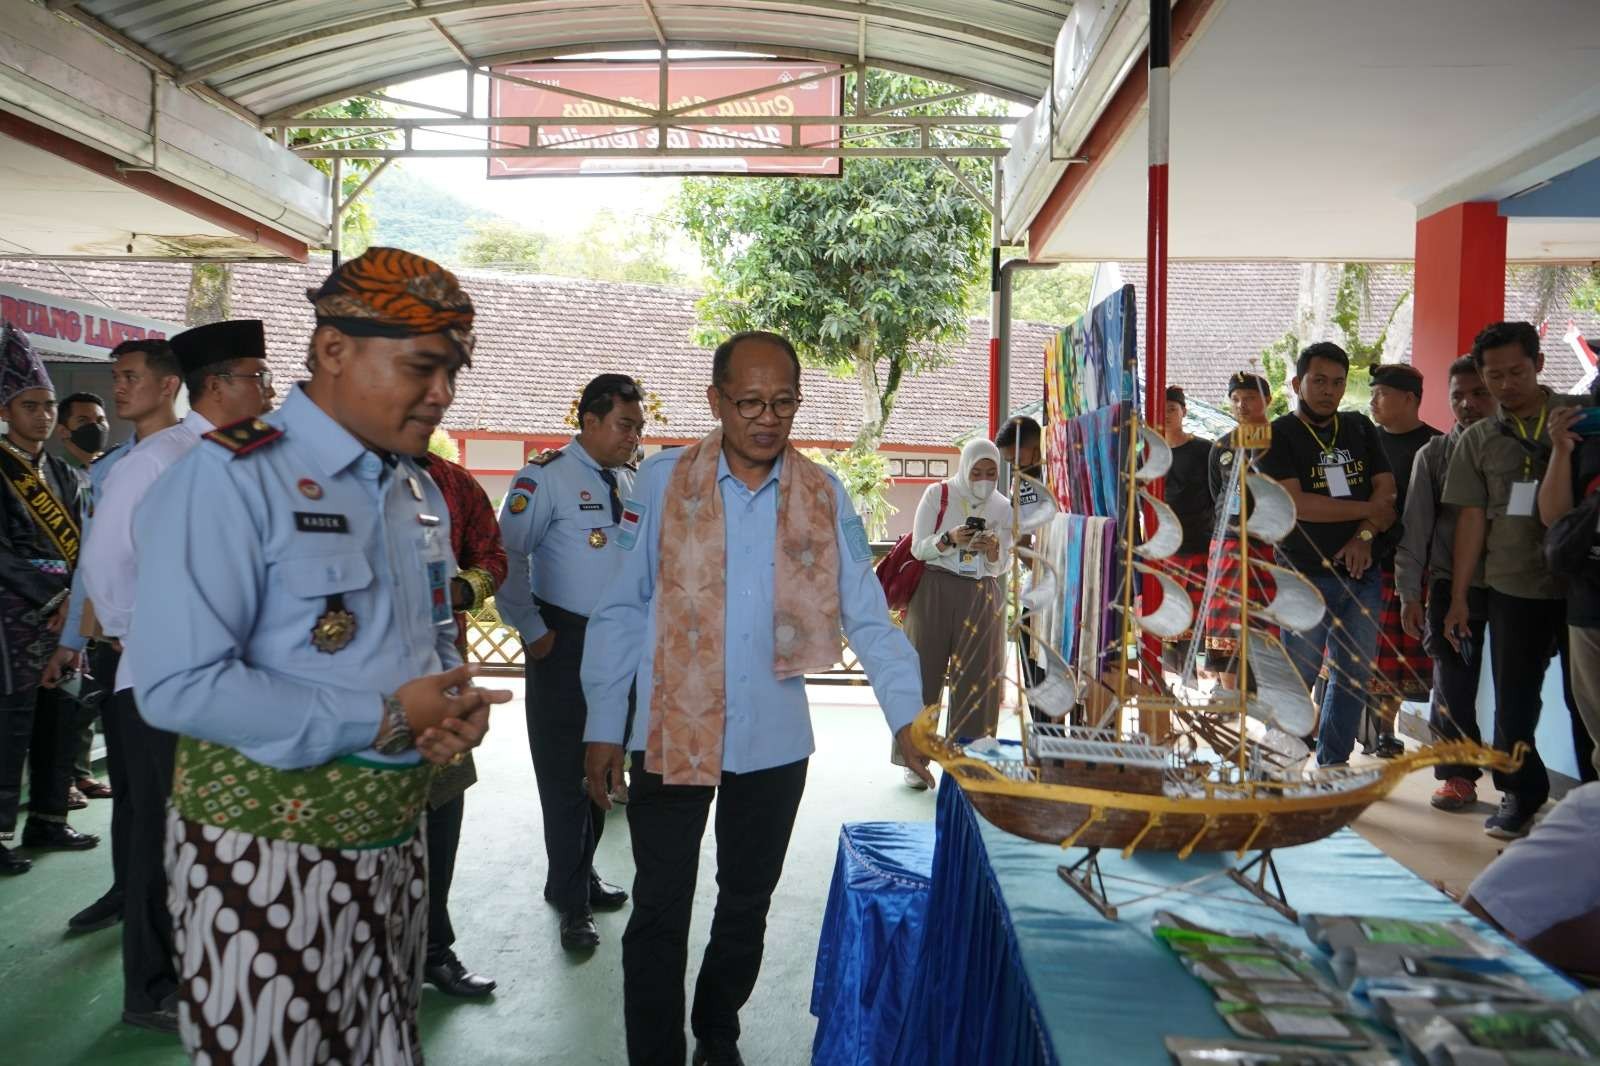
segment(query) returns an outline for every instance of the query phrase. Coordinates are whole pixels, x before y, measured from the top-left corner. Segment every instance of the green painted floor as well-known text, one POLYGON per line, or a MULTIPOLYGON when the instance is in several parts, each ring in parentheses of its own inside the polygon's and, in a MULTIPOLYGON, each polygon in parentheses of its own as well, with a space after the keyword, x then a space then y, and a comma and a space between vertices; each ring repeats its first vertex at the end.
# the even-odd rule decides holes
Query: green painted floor
MULTIPOLYGON (((591 958, 574 961, 557 944, 557 916, 540 898, 543 876, 540 819, 523 725, 520 681, 496 681, 516 689, 518 698, 500 714, 478 760, 480 781, 470 792, 451 908, 463 962, 500 981, 493 1000, 479 1003, 450 1000, 429 987, 424 992, 422 1024, 429 1066, 482 1066, 505 1063, 624 1064, 619 938, 628 912, 597 915, 605 943, 591 958)), ((119 929, 68 938, 63 931, 68 915, 97 898, 109 883, 109 844, 90 852, 38 854, 33 872, 0 881, 0 1063, 4 1066, 152 1066, 185 1062, 176 1039, 122 1026, 119 929)), ((821 686, 811 688, 818 747, 785 873, 773 904, 762 977, 742 1016, 744 1057, 767 1066, 807 1063, 815 1023, 808 1010, 815 950, 834 861, 838 826, 849 820, 928 820, 933 816, 933 795, 909 791, 887 761, 888 736, 869 689, 821 686)), ((692 985, 714 903, 714 839, 708 828, 703 851, 688 983, 692 985)), ((613 811, 596 867, 617 883, 632 883, 624 813, 613 811)), ((109 801, 96 801, 72 819, 76 828, 105 835, 109 827, 109 801)))

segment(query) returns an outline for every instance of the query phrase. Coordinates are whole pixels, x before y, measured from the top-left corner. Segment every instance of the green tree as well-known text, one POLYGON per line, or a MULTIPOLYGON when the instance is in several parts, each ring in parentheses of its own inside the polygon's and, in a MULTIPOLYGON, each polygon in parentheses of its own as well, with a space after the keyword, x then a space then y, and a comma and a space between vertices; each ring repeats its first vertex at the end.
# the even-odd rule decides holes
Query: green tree
POLYGON ((462 265, 497 267, 528 267, 541 270, 551 243, 548 236, 504 219, 473 219, 467 223, 468 234, 460 246, 458 257, 462 265))
MULTIPOLYGON (((861 385, 863 409, 855 450, 876 450, 905 376, 944 363, 966 333, 966 290, 987 268, 990 216, 938 160, 850 159, 836 179, 690 179, 678 197, 682 224, 697 240, 708 274, 707 292, 699 305, 702 343, 744 328, 768 328, 787 334, 808 364, 855 376, 861 385)), ((866 101, 872 109, 942 93, 948 87, 907 76, 873 72, 866 82, 866 101)), ((975 106, 966 98, 900 109, 907 114, 962 113, 975 106)), ((962 172, 982 190, 990 184, 986 166, 962 165, 962 172)), ((970 134, 938 130, 934 143, 970 143, 970 134)), ((915 133, 880 135, 879 143, 908 143, 915 133)), ((845 97, 853 96, 853 79, 846 79, 845 97)), ((862 132, 845 121, 845 136, 862 132)))
MULTIPOLYGON (((376 149, 392 147, 390 136, 383 131, 365 131, 360 127, 338 128, 303 128, 289 127, 285 140, 290 149, 335 141, 326 145, 330 149, 376 149)), ((342 218, 342 248, 346 256, 359 255, 371 242, 373 223, 365 196, 353 204, 342 218)), ((356 97, 307 112, 305 118, 328 118, 372 119, 390 117, 390 111, 379 101, 356 97)), ((377 159, 343 159, 341 200, 349 198, 381 161, 377 159)), ((332 176, 332 160, 309 160, 314 167, 332 176)))
POLYGON ((597 212, 586 228, 576 236, 554 240, 545 257, 544 268, 546 272, 609 281, 683 286, 693 284, 694 278, 679 264, 693 257, 693 249, 674 249, 675 234, 669 220, 641 213, 623 217, 606 207, 597 212))

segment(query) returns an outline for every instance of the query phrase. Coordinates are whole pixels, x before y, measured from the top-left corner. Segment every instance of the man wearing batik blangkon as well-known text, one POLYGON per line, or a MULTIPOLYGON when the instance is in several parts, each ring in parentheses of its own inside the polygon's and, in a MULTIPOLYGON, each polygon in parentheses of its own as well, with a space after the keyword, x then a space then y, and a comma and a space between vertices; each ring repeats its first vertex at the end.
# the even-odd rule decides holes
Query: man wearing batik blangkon
POLYGON ((212 1063, 329 1061, 395 1066, 422 1061, 417 1016, 427 924, 426 871, 419 823, 435 770, 482 741, 489 705, 510 695, 476 688, 454 645, 450 519, 443 496, 417 463, 452 399, 455 374, 471 359, 473 306, 450 273, 408 252, 376 247, 338 268, 310 297, 316 311, 307 382, 296 385, 277 412, 216 429, 154 484, 135 516, 135 543, 141 556, 130 640, 138 705, 150 724, 181 734, 165 846, 179 964, 179 1032, 191 1059, 212 1063))
MULTIPOLYGON (((0 442, 0 834, 11 835, 17 822, 23 766, 31 761, 29 815, 21 844, 37 850, 79 850, 95 847, 99 838, 72 830, 66 820, 70 762, 56 758, 64 749, 65 704, 55 688, 41 688, 43 669, 55 650, 66 617, 69 586, 78 562, 83 507, 81 482, 66 463, 45 453, 44 446, 55 424, 56 397, 49 375, 25 336, 8 323, 0 327, 0 417, 8 426, 0 442)), ((0 844, 0 875, 27 873, 32 862, 0 844)))

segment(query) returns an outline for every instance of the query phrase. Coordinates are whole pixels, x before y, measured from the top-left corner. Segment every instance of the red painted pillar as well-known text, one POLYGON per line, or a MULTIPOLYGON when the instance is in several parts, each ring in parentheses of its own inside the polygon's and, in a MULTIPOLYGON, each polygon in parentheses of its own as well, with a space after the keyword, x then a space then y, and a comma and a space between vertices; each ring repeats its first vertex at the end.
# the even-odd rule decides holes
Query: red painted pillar
POLYGON ((1448 365, 1457 357, 1470 351, 1473 338, 1484 326, 1504 317, 1507 220, 1499 215, 1494 202, 1471 202, 1456 205, 1418 220, 1415 245, 1415 303, 1413 325, 1412 364, 1425 375, 1425 386, 1421 414, 1424 420, 1443 430, 1452 423, 1448 401, 1448 365))

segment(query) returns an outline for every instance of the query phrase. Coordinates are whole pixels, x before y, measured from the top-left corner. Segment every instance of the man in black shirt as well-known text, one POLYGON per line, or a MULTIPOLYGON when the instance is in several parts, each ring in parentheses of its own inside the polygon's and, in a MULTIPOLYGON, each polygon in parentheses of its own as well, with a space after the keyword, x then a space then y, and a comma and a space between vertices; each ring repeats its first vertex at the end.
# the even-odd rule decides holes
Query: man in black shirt
MULTIPOLYGON (((1197 617, 1206 577, 1208 552, 1213 521, 1213 507, 1208 475, 1208 464, 1212 442, 1189 434, 1183 427, 1187 412, 1185 392, 1181 387, 1169 386, 1166 390, 1163 435, 1172 452, 1171 467, 1164 480, 1164 499, 1177 516, 1183 535, 1179 550, 1166 561, 1175 578, 1188 590, 1197 617)), ((1189 642, 1187 636, 1179 642, 1169 643, 1167 650, 1168 666, 1181 671, 1181 663, 1173 658, 1189 642)))
MULTIPOLYGON (((1578 713, 1595 744, 1591 757, 1595 770, 1600 773, 1600 575, 1600 531, 1591 539, 1588 568, 1566 586, 1566 615, 1571 663, 1571 694, 1578 713)), ((1590 432, 1580 436, 1573 428, 1584 415, 1585 407, 1557 407, 1548 414, 1552 453, 1537 496, 1540 519, 1548 528, 1586 497, 1600 491, 1600 436, 1590 432)), ((1600 405, 1600 383, 1589 395, 1589 411, 1600 405)))
MULTIPOLYGON (((1236 667, 1239 608, 1244 584, 1237 521, 1237 492, 1229 492, 1229 482, 1236 456, 1235 431, 1231 429, 1210 447, 1207 466, 1208 488, 1214 510, 1219 508, 1229 517, 1225 527, 1218 531, 1219 544, 1209 550, 1216 563, 1214 598, 1205 606, 1203 626, 1208 666, 1217 673, 1222 687, 1229 690, 1237 688, 1236 667)), ((1231 375, 1228 384, 1229 407, 1236 422, 1241 425, 1267 424, 1272 387, 1263 376, 1243 369, 1231 375)), ((1271 545, 1251 537, 1249 556, 1263 562, 1272 562, 1275 557, 1271 545)), ((1262 602, 1262 584, 1254 581, 1253 605, 1262 602)), ((1251 465, 1259 470, 1259 459, 1251 465)))
MULTIPOLYGON (((1378 656, 1369 685, 1369 697, 1362 739, 1368 753, 1389 759, 1404 753, 1404 747, 1394 735, 1393 726, 1402 699, 1427 701, 1431 687, 1432 662, 1420 640, 1404 632, 1395 573, 1395 555, 1403 531, 1399 521, 1374 541, 1374 560, 1380 572, 1382 599, 1378 656)), ((1397 511, 1403 514, 1416 455, 1428 441, 1441 433, 1418 417, 1424 378, 1414 367, 1403 364, 1384 364, 1371 367, 1371 416, 1380 429, 1379 442, 1395 479, 1397 511)))
POLYGON ((1366 689, 1377 647, 1381 586, 1373 560, 1373 541, 1396 521, 1395 484, 1376 429, 1363 415, 1337 410, 1345 392, 1350 358, 1337 344, 1322 341, 1301 351, 1292 383, 1298 399, 1296 412, 1273 420, 1271 446, 1259 465, 1262 472, 1278 480, 1294 498, 1299 522, 1280 547, 1284 561, 1308 579, 1322 594, 1328 610, 1319 623, 1303 633, 1284 633, 1284 646, 1309 689, 1326 661, 1330 673, 1322 704, 1316 751, 1319 767, 1347 764, 1366 701, 1366 689))

